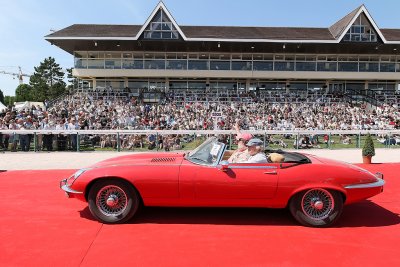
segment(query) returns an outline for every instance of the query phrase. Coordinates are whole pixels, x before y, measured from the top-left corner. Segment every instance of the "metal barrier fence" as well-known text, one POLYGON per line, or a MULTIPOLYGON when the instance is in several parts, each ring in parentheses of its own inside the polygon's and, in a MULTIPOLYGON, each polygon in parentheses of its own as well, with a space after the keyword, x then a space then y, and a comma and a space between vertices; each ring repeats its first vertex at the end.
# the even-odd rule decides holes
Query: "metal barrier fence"
MULTIPOLYGON (((144 136, 152 135, 156 143, 165 136, 181 136, 184 142, 190 143, 202 138, 212 135, 221 135, 231 148, 235 146, 235 136, 236 132, 232 130, 67 130, 0 130, 0 147, 4 147, 6 137, 11 146, 16 142, 21 147, 23 142, 29 142, 28 151, 33 146, 33 151, 43 150, 45 141, 49 142, 47 136, 52 136, 51 140, 52 144, 56 143, 57 150, 61 150, 58 143, 61 140, 67 144, 63 150, 68 150, 82 151, 87 144, 88 136, 91 141, 96 136, 98 141, 107 136, 114 142, 113 147, 116 151, 127 150, 122 145, 127 138, 138 136, 143 140, 144 136), (28 141, 21 141, 26 139, 22 136, 29 136, 28 141)), ((285 148, 290 149, 311 148, 311 147, 303 147, 301 142, 302 138, 311 138, 310 142, 312 143, 312 148, 324 148, 330 149, 345 148, 361 148, 365 137, 369 133, 374 136, 374 141, 377 147, 393 148, 400 147, 400 130, 391 130, 287 130, 283 131, 275 130, 245 130, 246 133, 250 133, 264 141, 264 145, 274 148, 285 148)), ((154 149, 162 149, 157 144, 154 149)), ((187 146, 186 149, 191 149, 193 146, 187 146)), ((92 151, 96 146, 92 143, 92 151)))

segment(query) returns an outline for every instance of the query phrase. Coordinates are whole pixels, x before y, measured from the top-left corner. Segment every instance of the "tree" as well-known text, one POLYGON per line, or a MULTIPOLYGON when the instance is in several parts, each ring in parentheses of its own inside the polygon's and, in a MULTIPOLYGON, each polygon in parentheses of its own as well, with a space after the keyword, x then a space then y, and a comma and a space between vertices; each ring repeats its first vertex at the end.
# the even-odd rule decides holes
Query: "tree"
POLYGON ((15 101, 18 102, 27 101, 31 101, 33 98, 32 94, 33 96, 32 88, 30 85, 26 84, 21 84, 16 88, 15 95, 15 101))
POLYGON ((5 104, 4 99, 4 95, 1 89, 0 90, 0 102, 4 104, 5 104))
POLYGON ((7 96, 7 94, 4 98, 4 105, 9 106, 13 105, 14 102, 16 102, 15 96, 7 96))
POLYGON ((49 87, 44 80, 40 75, 35 73, 35 74, 30 77, 30 85, 32 88, 33 93, 32 94, 32 101, 39 101, 41 102, 49 98, 49 87))
POLYGON ((67 76, 69 84, 68 87, 69 92, 72 92, 73 90, 78 88, 78 79, 72 75, 72 68, 68 68, 66 69, 67 71, 67 76))
POLYGON ((365 140, 364 145, 362 149, 362 156, 366 157, 370 157, 375 156, 375 150, 373 141, 371 135, 368 133, 365 140))
POLYGON ((61 67, 56 63, 54 58, 50 57, 44 60, 39 66, 34 68, 35 70, 34 74, 30 77, 30 84, 33 90, 32 100, 37 101, 43 101, 46 99, 50 100, 55 98, 62 94, 66 91, 66 85, 64 81, 63 81, 65 73, 63 72, 61 67))

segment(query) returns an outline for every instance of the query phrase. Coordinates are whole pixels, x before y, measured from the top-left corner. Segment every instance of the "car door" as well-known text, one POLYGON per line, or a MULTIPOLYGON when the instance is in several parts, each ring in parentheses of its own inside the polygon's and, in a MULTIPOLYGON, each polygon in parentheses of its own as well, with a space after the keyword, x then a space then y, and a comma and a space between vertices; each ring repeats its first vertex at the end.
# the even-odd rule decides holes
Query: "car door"
POLYGON ((199 168, 194 176, 195 198, 198 199, 211 199, 215 200, 220 199, 269 199, 274 197, 277 187, 280 168, 279 164, 275 163, 238 163, 226 165, 222 169, 221 166, 206 166, 199 168))

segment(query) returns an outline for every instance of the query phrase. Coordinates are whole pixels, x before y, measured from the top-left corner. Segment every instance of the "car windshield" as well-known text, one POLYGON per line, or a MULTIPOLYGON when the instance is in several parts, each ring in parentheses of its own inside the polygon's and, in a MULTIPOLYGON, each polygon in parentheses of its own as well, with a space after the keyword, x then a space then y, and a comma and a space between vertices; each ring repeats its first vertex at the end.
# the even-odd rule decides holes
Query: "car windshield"
POLYGON ((198 147, 194 150, 188 154, 187 159, 192 162, 198 164, 207 165, 211 165, 216 164, 219 157, 223 151, 223 150, 225 146, 223 143, 219 142, 217 138, 215 137, 211 137, 198 147))

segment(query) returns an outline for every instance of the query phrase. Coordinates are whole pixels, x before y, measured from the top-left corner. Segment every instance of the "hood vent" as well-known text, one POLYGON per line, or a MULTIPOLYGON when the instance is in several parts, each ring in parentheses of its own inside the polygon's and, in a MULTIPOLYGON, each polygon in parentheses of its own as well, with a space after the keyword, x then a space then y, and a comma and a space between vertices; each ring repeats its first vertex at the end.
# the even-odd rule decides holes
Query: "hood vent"
POLYGON ((167 157, 163 158, 154 158, 150 161, 153 162, 172 162, 176 160, 176 158, 172 157, 167 157))

